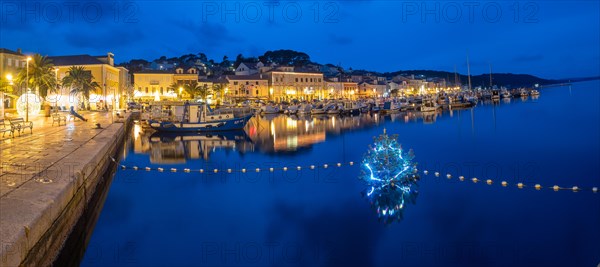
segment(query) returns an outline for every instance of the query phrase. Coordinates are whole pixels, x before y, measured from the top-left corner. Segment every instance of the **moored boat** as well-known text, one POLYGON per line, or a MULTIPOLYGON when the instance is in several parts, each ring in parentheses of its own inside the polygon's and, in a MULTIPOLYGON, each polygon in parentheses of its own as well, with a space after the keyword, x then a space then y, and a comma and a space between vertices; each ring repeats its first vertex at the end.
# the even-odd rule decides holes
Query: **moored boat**
POLYGON ((236 130, 244 128, 247 123, 254 114, 250 112, 234 112, 234 110, 224 109, 213 111, 205 104, 186 103, 181 106, 173 106, 169 108, 173 111, 173 116, 168 118, 154 119, 150 119, 148 123, 150 127, 158 131, 171 132, 208 132, 219 131, 236 130))

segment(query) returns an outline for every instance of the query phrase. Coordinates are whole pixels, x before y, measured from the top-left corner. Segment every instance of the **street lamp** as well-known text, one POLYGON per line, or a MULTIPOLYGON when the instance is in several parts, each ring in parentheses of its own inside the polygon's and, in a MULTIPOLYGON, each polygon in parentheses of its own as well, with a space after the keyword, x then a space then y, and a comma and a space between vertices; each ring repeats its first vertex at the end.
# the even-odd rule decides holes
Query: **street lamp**
POLYGON ((29 82, 28 77, 29 67, 28 69, 29 64, 29 60, 30 62, 32 58, 29 55, 26 60, 26 122, 28 122, 29 100, 29 92, 28 84, 29 82))

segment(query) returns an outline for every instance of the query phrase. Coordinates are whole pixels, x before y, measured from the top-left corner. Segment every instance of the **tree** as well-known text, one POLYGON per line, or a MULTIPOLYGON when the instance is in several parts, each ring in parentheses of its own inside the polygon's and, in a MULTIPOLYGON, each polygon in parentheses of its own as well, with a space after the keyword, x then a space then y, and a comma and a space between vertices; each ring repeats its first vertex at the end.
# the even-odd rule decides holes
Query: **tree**
POLYGON ((32 56, 32 60, 28 63, 29 71, 26 67, 21 69, 17 76, 17 81, 20 83, 26 82, 26 88, 33 87, 40 95, 43 99, 47 96, 49 92, 55 92, 57 83, 56 75, 54 70, 54 66, 50 60, 45 56, 41 56, 40 54, 36 54, 32 56), (26 77, 30 78, 28 82, 24 81, 28 78, 26 77))
POLYGON ((62 81, 63 85, 71 88, 71 94, 79 94, 83 97, 83 101, 84 109, 89 109, 89 102, 90 92, 96 92, 100 87, 97 82, 93 81, 93 77, 91 71, 85 70, 84 66, 72 66, 67 73, 67 76, 64 77, 62 81))
POLYGON ((226 68, 226 69, 230 67, 231 66, 231 62, 229 61, 228 56, 225 55, 223 58, 222 63, 221 61, 220 65, 222 68, 226 68))
POLYGON ((183 87, 186 92, 192 96, 192 98, 199 97, 201 98, 205 103, 207 98, 210 93, 210 88, 207 87, 209 86, 203 85, 198 84, 200 83, 193 81, 195 82, 193 82, 189 84, 185 84, 183 87))
POLYGON ((263 56, 258 58, 264 63, 276 63, 280 65, 284 65, 303 66, 311 62, 309 57, 306 53, 289 50, 277 50, 275 51, 267 51, 263 56))
POLYGON ((221 102, 223 98, 223 94, 225 86, 225 85, 221 83, 213 83, 212 90, 215 95, 219 95, 219 97, 221 100, 221 102))

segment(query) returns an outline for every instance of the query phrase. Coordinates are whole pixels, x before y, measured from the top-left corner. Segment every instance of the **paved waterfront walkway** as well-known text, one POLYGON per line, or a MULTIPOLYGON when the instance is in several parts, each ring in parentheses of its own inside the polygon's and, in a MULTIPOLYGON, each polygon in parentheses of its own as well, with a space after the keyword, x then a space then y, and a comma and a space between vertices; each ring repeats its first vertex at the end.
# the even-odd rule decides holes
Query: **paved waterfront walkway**
MULTIPOLYGON (((32 256, 31 263, 41 263, 48 254, 55 253, 60 247, 49 247, 55 244, 47 240, 61 239, 52 235, 65 235, 62 228, 47 230, 56 225, 55 221, 59 217, 63 218, 62 224, 69 228, 75 222, 68 222, 69 219, 77 220, 77 214, 61 217, 69 203, 75 203, 79 213, 90 197, 85 191, 95 187, 98 179, 87 179, 101 174, 103 163, 108 160, 108 152, 116 141, 116 136, 122 133, 124 127, 111 112, 81 112, 88 122, 77 119, 52 126, 52 117, 37 116, 29 119, 33 122, 33 134, 27 129, 20 135, 16 132, 14 138, 6 135, 0 142, 0 266, 18 266, 28 255, 32 256), (46 242, 33 253, 29 254, 30 250, 39 242, 46 242), (77 197, 82 189, 84 193, 84 199, 80 202, 77 197), (95 123, 100 123, 102 129, 96 129, 95 123)), ((63 240, 59 240, 59 246, 63 240)))
MULTIPOLYGON (((100 123, 102 128, 109 126, 113 120, 111 112, 81 112, 83 116, 88 119, 87 123, 78 119, 68 119, 66 125, 62 121, 60 128, 56 123, 52 127, 52 118, 40 115, 29 119, 34 125, 32 134, 26 128, 20 136, 17 132, 12 139, 7 132, 4 138, 0 137, 0 198, 4 197, 27 181, 37 178, 41 183, 45 179, 49 179, 46 170, 57 161, 65 157, 90 140, 102 130, 94 129, 96 123, 100 123)), ((60 114, 69 117, 68 112, 60 114)), ((0 210, 0 220, 3 214, 0 210)))

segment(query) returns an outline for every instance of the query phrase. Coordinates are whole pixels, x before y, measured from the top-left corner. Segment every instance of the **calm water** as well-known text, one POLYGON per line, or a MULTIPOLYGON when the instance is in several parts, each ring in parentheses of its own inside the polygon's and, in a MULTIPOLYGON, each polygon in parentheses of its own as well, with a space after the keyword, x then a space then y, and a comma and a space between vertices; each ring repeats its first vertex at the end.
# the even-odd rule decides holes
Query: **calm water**
POLYGON ((387 116, 292 118, 283 115, 253 119, 244 132, 180 142, 178 137, 149 135, 136 128, 124 152, 122 163, 128 166, 178 168, 178 173, 150 171, 118 170, 82 262, 85 266, 359 266, 595 266, 600 263, 600 194, 594 194, 589 190, 579 192, 508 188, 498 185, 503 180, 511 183, 589 187, 600 186, 600 98, 598 80, 565 87, 543 89, 538 99, 514 99, 494 105, 481 103, 476 108, 424 117, 418 114, 403 113, 387 116), (402 147, 414 149, 419 169, 442 172, 440 179, 430 174, 421 178, 416 204, 404 207, 403 220, 387 225, 379 221, 368 200, 361 195, 366 186, 357 178, 361 171, 359 165, 313 170, 237 173, 182 173, 183 168, 211 170, 215 168, 249 169, 290 166, 306 166, 349 161, 360 162, 373 138, 384 130, 397 134, 402 147), (458 175, 494 180, 494 184, 459 182, 458 175), (446 172, 455 176, 450 180, 445 178, 446 172))

